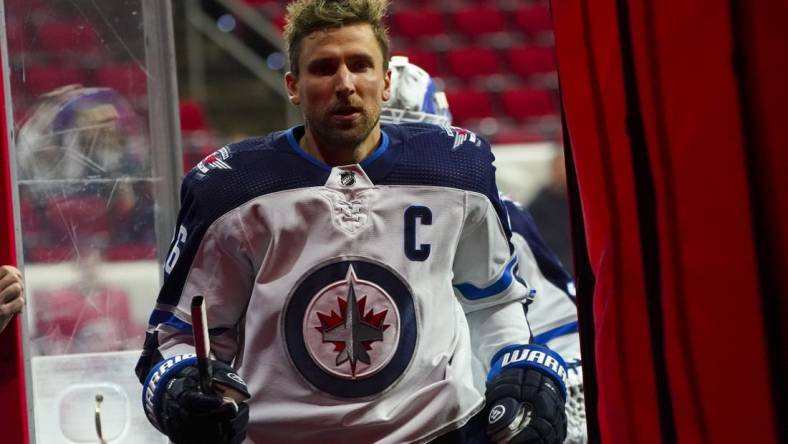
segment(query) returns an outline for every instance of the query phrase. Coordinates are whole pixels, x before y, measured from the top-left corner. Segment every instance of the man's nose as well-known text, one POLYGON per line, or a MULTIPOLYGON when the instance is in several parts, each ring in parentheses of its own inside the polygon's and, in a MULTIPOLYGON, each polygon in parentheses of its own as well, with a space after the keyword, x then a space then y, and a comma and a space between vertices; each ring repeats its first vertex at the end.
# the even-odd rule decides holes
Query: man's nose
POLYGON ((336 73, 336 94, 341 97, 346 97, 351 95, 355 92, 354 79, 353 73, 345 65, 341 65, 336 73))

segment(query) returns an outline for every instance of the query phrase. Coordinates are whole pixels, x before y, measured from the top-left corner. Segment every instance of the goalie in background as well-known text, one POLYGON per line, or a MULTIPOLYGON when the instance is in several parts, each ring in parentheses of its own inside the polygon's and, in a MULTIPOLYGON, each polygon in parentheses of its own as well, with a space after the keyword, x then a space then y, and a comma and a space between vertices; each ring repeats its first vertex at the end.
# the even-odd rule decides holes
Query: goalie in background
MULTIPOLYGON (((535 291, 535 296, 527 306, 527 315, 534 337, 534 343, 546 346, 560 354, 568 365, 568 377, 566 409, 568 424, 566 443, 586 443, 587 438, 583 384, 574 281, 555 254, 548 248, 529 211, 513 200, 501 196, 508 213, 512 232, 512 242, 520 262, 518 273, 535 291)), ((392 71, 391 90, 391 99, 385 102, 381 111, 381 123, 396 124, 405 122, 428 123, 445 126, 451 126, 451 114, 446 96, 426 71, 408 61, 407 57, 393 56, 389 65, 392 71)), ((477 383, 485 384, 481 373, 477 383)))
POLYGON ((70 84, 42 94, 23 121, 17 133, 16 154, 19 167, 19 187, 24 255, 28 263, 60 263, 73 279, 53 279, 45 273, 27 277, 33 291, 29 294, 31 310, 30 331, 32 350, 41 355, 125 350, 138 345, 145 326, 133 317, 129 288, 104 275, 103 264, 109 258, 128 260, 152 259, 155 245, 153 183, 146 124, 126 98, 111 88, 70 84))
POLYGON ((128 101, 113 89, 104 87, 88 87, 78 84, 70 84, 41 95, 29 115, 25 117, 18 131, 17 152, 21 180, 44 182, 54 180, 62 181, 118 178, 143 174, 150 168, 145 140, 145 129, 142 121, 128 101))
POLYGON ((24 249, 29 262, 60 262, 87 256, 87 250, 105 250, 109 247, 123 245, 152 247, 155 243, 154 220, 153 178, 146 124, 127 99, 111 88, 70 84, 41 95, 17 131, 16 156, 18 161, 24 249))

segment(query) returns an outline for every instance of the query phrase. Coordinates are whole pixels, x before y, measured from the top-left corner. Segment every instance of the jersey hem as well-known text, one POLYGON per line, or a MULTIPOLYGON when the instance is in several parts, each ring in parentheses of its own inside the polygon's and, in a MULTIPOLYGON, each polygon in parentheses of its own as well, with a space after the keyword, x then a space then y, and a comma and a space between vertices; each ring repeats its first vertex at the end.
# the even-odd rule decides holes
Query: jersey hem
POLYGON ((456 420, 429 434, 410 442, 413 444, 420 444, 427 443, 449 432, 459 429, 465 425, 477 414, 483 410, 485 403, 483 399, 467 413, 456 420))

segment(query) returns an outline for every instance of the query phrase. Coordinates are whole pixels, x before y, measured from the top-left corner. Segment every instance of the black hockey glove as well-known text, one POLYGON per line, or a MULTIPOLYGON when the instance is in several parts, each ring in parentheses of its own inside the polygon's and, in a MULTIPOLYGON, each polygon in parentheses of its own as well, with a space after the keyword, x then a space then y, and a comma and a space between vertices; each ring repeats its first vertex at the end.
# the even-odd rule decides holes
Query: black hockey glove
MULTIPOLYGON (((205 394, 200 391, 199 375, 193 355, 169 358, 152 371, 146 382, 146 388, 143 398, 146 412, 153 425, 168 436, 174 444, 239 444, 245 439, 249 413, 248 405, 244 402, 237 402, 216 393, 205 394)), ((250 397, 246 385, 231 367, 219 361, 212 360, 213 373, 212 378, 215 389, 219 383, 219 390, 223 392, 225 387, 238 392, 241 398, 246 399, 250 397)))
POLYGON ((509 347, 496 354, 487 382, 486 394, 487 416, 487 434, 493 442, 500 443, 527 444, 562 444, 567 434, 567 421, 565 409, 566 389, 566 367, 560 355, 545 347, 534 345, 509 347))

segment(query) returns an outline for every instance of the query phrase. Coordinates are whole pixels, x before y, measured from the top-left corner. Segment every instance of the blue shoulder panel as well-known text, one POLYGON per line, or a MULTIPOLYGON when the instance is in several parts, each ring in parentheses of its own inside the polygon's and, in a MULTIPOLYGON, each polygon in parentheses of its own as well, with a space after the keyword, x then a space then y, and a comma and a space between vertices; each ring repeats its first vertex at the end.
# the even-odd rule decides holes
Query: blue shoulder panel
POLYGON ((575 294, 569 289, 574 287, 573 278, 564 268, 555 254, 548 248, 541 235, 531 214, 525 208, 510 200, 503 197, 502 201, 508 213, 512 231, 523 236, 533 253, 540 271, 546 279, 562 291, 576 304, 575 294))
POLYGON ((330 173, 305 160, 291 149, 287 140, 287 132, 283 131, 263 137, 249 139, 223 147, 207 157, 191 170, 184 179, 181 188, 181 207, 177 221, 178 231, 182 227, 185 231, 182 237, 177 230, 169 250, 178 247, 179 256, 173 267, 165 270, 167 277, 157 300, 159 304, 176 305, 193 259, 207 229, 215 220, 235 208, 256 197, 279 191, 323 185, 330 173))
POLYGON ((367 173, 376 185, 414 185, 448 187, 480 193, 488 197, 496 211, 508 238, 511 234, 504 207, 500 200, 495 178, 494 157, 488 142, 469 131, 461 128, 418 123, 409 123, 394 125, 384 125, 383 130, 390 138, 390 154, 382 156, 374 164, 364 167, 367 173))
MULTIPOLYGON (((154 326, 164 323, 183 331, 189 331, 191 327, 172 316, 171 308, 178 304, 189 270, 207 229, 213 222, 226 213, 256 197, 279 191, 323 185, 328 178, 329 172, 306 160, 291 148, 287 139, 288 132, 283 131, 263 137, 249 139, 223 147, 205 158, 186 175, 181 186, 181 208, 178 215, 176 231, 169 249, 168 259, 165 263, 165 279, 157 299, 157 308, 150 316, 149 325, 154 326)), ((162 358, 158 350, 159 343, 157 331, 146 333, 142 354, 135 370, 142 381, 152 366, 162 358)), ((218 334, 222 332, 214 329, 209 333, 218 334)))

